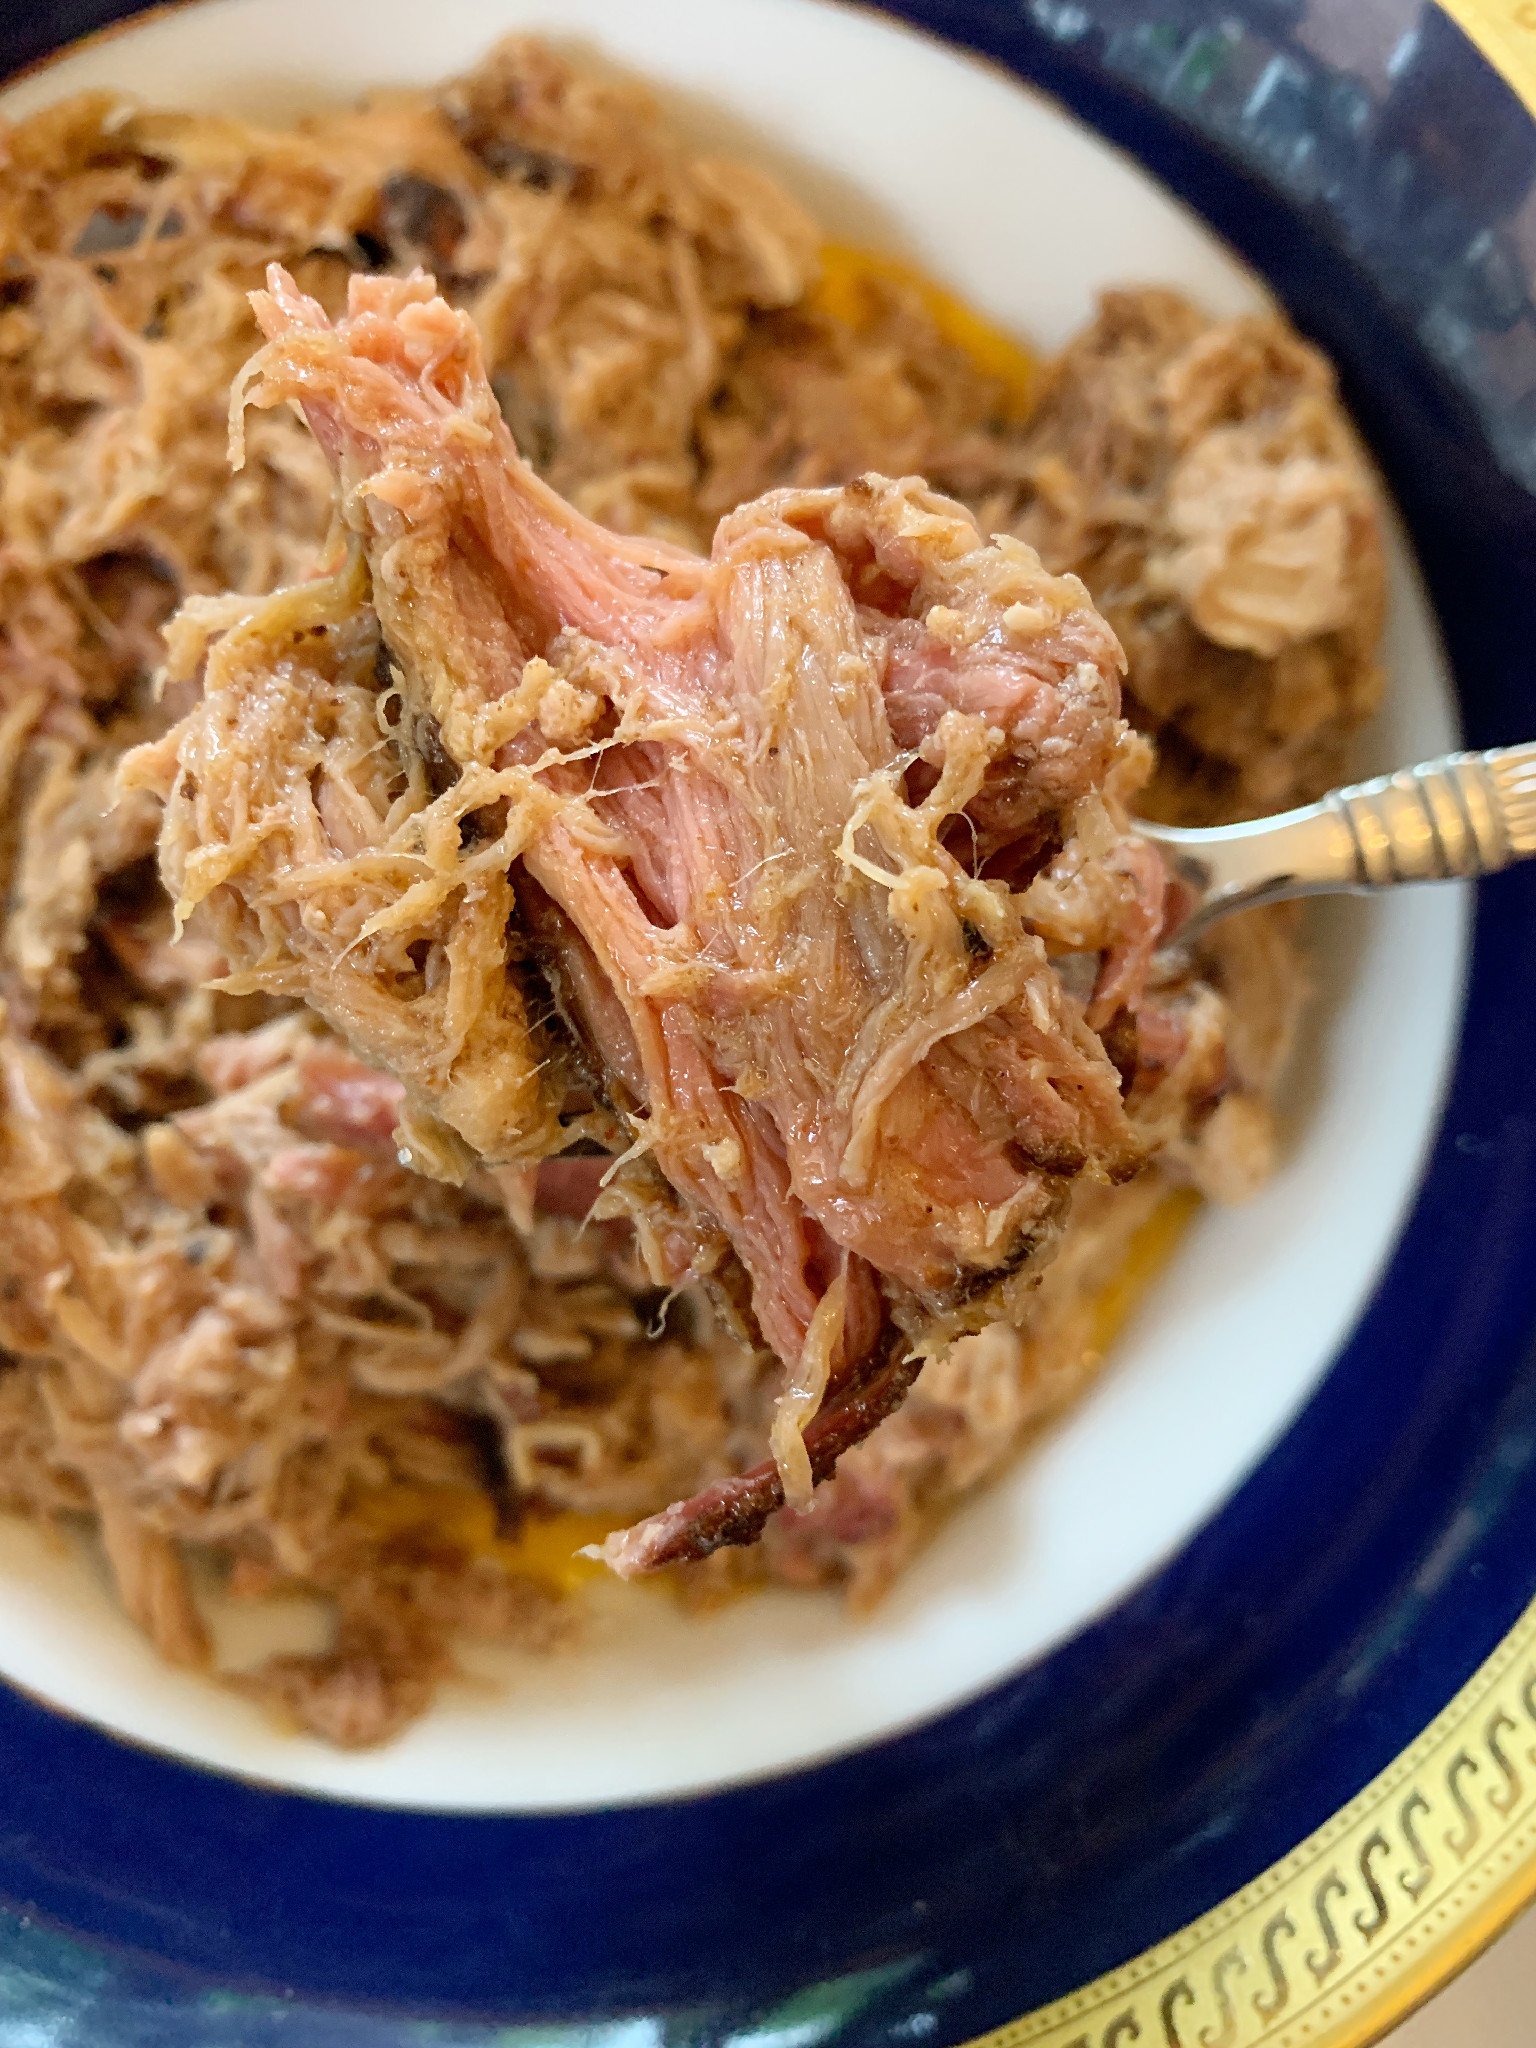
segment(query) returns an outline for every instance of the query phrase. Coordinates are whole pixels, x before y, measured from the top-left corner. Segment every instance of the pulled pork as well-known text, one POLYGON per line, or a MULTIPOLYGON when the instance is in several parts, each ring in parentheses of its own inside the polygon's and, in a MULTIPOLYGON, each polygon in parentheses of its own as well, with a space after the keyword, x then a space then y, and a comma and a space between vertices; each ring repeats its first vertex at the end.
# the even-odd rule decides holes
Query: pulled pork
POLYGON ((1210 823, 1275 811, 1313 798, 1344 775, 1349 739, 1380 702, 1385 576, 1376 496, 1326 363, 1276 319, 1253 317, 1212 325, 1173 292, 1110 292, 1097 319, 1047 371, 1029 428, 1029 489, 1012 522, 1052 567, 1082 575, 1126 646, 1131 671, 1128 714, 1158 741, 1159 774, 1150 809, 1169 822, 1210 823))
MULTIPOLYGON (((455 1178, 455 1148, 496 1166, 560 1150, 575 1067, 633 1139, 614 1167, 647 1155, 625 1190, 660 1283, 739 1266, 757 1333, 787 1368, 766 1467, 610 1541, 606 1555, 626 1574, 754 1536, 772 1507, 808 1504, 813 1483, 901 1397, 919 1362, 963 1332, 1019 1317, 1080 1176, 1127 1181, 1148 1156, 1130 1110, 1149 1030, 1166 1067, 1196 1027, 1166 1002, 1137 1020, 1161 923, 1165 879, 1155 851, 1129 833, 1123 800, 1145 773, 1145 749, 1118 720, 1119 647, 1075 578, 1053 578, 1017 539, 984 540, 968 512, 912 480, 773 492, 722 520, 709 559, 613 535, 574 512, 520 460, 486 379, 477 331, 424 279, 355 279, 337 325, 277 267, 256 309, 269 343, 239 382, 237 403, 299 403, 334 467, 351 550, 336 571, 251 606, 195 605, 171 628, 174 681, 204 646, 201 701, 165 739, 129 758, 123 781, 164 801, 160 870, 180 922, 197 911, 238 992, 296 996, 406 1085, 405 1144, 455 1178), (576 1045, 574 1062, 535 1024, 519 956, 531 956, 576 1045), (1125 1041, 1118 1069, 1094 1027, 1125 1041)), ((1206 1094, 1225 1087, 1219 1017, 1208 1025, 1206 1094)))
MULTIPOLYGON (((88 96, 0 132, 0 992, 5 1004, 0 1112, 0 1503, 96 1532, 123 1600, 167 1657, 210 1668, 331 1741, 377 1742, 424 1708, 465 1632, 539 1647, 570 1631, 575 1546, 761 1465, 784 1367, 727 1334, 697 1287, 665 1307, 622 1221, 581 1226, 607 1162, 578 1156, 486 1170, 303 1006, 300 992, 229 994, 217 941, 173 928, 153 859, 157 807, 146 794, 111 807, 118 760, 190 710, 188 685, 151 686, 166 662, 189 676, 219 617, 165 623, 189 599, 263 595, 323 566, 334 491, 325 452, 288 407, 251 413, 242 470, 226 464, 228 388, 259 339, 247 296, 275 260, 335 319, 354 271, 429 269, 478 330, 495 399, 534 468, 577 510, 613 529, 699 552, 725 515, 768 492, 913 473, 1085 581, 1131 657, 1124 708, 1160 745, 1139 809, 1206 818, 1317 793, 1374 701, 1381 582, 1367 479, 1323 363, 1278 320, 1214 322, 1163 293, 1117 293, 1083 342, 1041 373, 924 281, 841 248, 760 172, 691 149, 641 88, 519 38, 438 91, 391 94, 278 131, 88 96), (231 1674, 209 1632, 209 1585, 238 1597, 305 1592, 333 1616, 328 1645, 231 1674), (1205 463, 1227 556, 1270 577, 1265 641, 1232 645, 1174 482, 1205 463), (426 1163, 466 1172, 461 1186, 401 1168, 392 1135, 401 1118, 426 1163), (1339 514, 1297 519, 1294 500, 1320 488, 1339 514)), ((1103 1028, 1130 1126, 1155 1163, 1121 1186, 1078 1172, 1021 1325, 964 1337, 924 1365, 905 1402, 751 1549, 725 1550, 674 1575, 688 1598, 764 1578, 877 1594, 944 1510, 1004 1467, 1028 1433, 1090 1379, 1106 1342, 1103 1289, 1150 1258, 1184 1183, 1227 1199, 1262 1180, 1271 1150, 1269 1105, 1304 986, 1293 920, 1268 912, 1218 927, 1189 979, 1146 985, 1129 1028, 1103 1028)), ((512 964, 533 992, 527 1025, 561 1064, 568 1137, 626 1150, 625 1105, 599 1102, 532 962, 512 964)), ((669 1271, 707 1267, 721 1240, 663 1194, 638 1157, 602 1197, 660 1228, 669 1271)), ((528 879, 516 916, 582 1032, 572 918, 528 879)), ((588 685, 558 651, 539 698, 562 751, 613 738, 578 726, 588 685)), ((491 806, 433 844, 434 874, 493 847, 505 822, 491 806)), ((1041 842, 1028 919, 1072 901, 1072 863, 1041 842)), ((460 771, 423 736, 423 816, 460 771)), ((937 840, 969 874, 975 802, 937 840)), ((1116 827, 1082 814, 1077 838, 1099 873, 1116 827)), ((361 642, 374 633, 358 592, 340 592, 361 642)), ((361 680, 386 722, 406 708, 361 680)), ((915 763, 901 797, 932 798, 915 763)), ((341 634, 308 643, 339 664, 341 634)))

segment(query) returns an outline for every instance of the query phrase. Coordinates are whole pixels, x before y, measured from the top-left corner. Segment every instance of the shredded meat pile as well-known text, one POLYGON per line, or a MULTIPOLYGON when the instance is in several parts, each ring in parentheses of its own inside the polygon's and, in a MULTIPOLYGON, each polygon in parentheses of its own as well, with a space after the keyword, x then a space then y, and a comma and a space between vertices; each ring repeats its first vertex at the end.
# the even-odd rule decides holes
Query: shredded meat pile
POLYGON ((1206 817, 1297 798, 1325 782, 1376 695, 1381 576, 1369 482, 1321 362, 1276 320, 1213 323, 1162 293, 1122 293, 1021 406, 1018 377, 927 287, 838 250, 760 173, 689 152, 642 93, 520 40, 439 93, 391 96, 290 132, 75 100, 0 135, 0 782, 4 785, 0 1183, 0 1500, 97 1528, 124 1603, 168 1657, 219 1669, 201 1586, 320 1594, 335 1615, 330 1648, 225 1676, 336 1742, 376 1742, 424 1708, 466 1630, 538 1645, 570 1625, 558 1553, 717 1488, 739 1533, 819 1468, 816 1410, 861 1429, 907 1369, 911 1333, 1013 1315, 934 1351, 902 1404, 752 1548, 687 1567, 687 1588, 761 1576, 877 1594, 945 1506, 989 1476, 1096 1365, 1103 1289, 1181 1184, 1235 1197, 1267 1171, 1271 1097, 1300 994, 1293 926, 1274 914, 1225 927, 1180 981, 1147 967, 1148 888, 1123 829, 1126 804, 1206 817), (178 943, 154 863, 157 799, 113 794, 125 749, 195 743, 219 707, 247 718, 248 762, 312 756, 301 787, 256 791, 299 864, 279 891, 239 801, 239 753, 211 749, 185 789, 160 763, 200 910, 178 943), (246 297, 274 261, 289 272, 257 395, 305 399, 319 440, 281 403, 251 413, 242 470, 225 462, 228 388, 259 338, 246 297), (333 459, 353 482, 380 469, 333 379, 359 362, 390 384, 393 478, 349 502, 347 546, 330 544, 333 459), (466 444, 438 479, 410 456, 410 407, 449 396, 431 431, 503 432, 469 366, 478 346, 499 413, 546 484, 466 444), (920 1102, 952 1119, 977 1206, 919 1217, 920 1102), (353 275, 424 266, 479 339, 414 287, 359 286, 380 360, 337 337, 353 275), (1125 709, 1160 741, 1156 770, 1115 725, 1111 637, 1062 575, 1080 573, 1131 658, 1125 709), (821 821, 809 887, 785 889, 768 816, 821 821), (794 729, 813 675, 821 716, 803 777, 763 736, 794 729), (795 946, 828 968, 827 1001, 770 983, 795 946), (530 578, 490 531, 498 475, 507 518, 539 538, 530 578), (718 767, 720 717, 736 719, 734 783, 677 771, 701 753, 718 767), (631 1156, 582 1230, 606 1161, 539 1155, 568 1144, 631 1156), (436 369, 399 353, 412 321, 450 345, 436 369), (907 485, 854 485, 864 473, 921 474, 980 522, 907 485), (825 645, 773 643, 787 617, 827 620, 825 645), (1030 736, 1071 735, 1054 782, 1030 736), (733 878, 747 909, 699 895, 705 874, 733 878), (826 717, 825 683, 843 662, 847 712, 826 717), (702 866, 700 820, 732 836, 702 866), (633 947, 622 977, 591 934, 633 947), (433 650, 475 655, 435 676, 433 650))

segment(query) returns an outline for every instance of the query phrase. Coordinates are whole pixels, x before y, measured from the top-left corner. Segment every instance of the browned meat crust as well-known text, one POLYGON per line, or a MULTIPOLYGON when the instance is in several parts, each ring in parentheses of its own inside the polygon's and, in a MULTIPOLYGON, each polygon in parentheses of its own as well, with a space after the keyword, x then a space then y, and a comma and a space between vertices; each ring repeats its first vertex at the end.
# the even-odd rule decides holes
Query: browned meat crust
MULTIPOLYGON (((674 1563, 701 1560, 722 1548, 757 1542, 768 1520, 786 1504, 783 1476, 777 1464, 770 1459, 741 1474, 717 1482, 605 1541, 598 1553, 622 1577, 635 1577, 674 1563)), ((911 1346, 899 1341, 888 1345, 884 1360, 873 1358, 803 1427, 803 1442, 812 1480, 816 1485, 832 1476, 842 1455, 861 1442, 902 1403, 924 1362, 911 1346)))

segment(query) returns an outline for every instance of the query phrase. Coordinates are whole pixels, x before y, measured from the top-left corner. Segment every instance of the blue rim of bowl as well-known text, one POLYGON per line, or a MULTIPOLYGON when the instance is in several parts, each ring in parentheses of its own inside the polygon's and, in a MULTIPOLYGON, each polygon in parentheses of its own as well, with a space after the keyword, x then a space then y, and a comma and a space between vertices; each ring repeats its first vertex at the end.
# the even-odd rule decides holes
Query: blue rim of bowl
MULTIPOLYGON (((1327 1819, 1408 1746, 1513 1626, 1536 1590, 1536 1374, 1529 1370, 1536 1319, 1536 1066, 1525 1053, 1536 1000, 1536 876, 1520 870, 1485 886, 1477 907, 1463 1035, 1441 1125, 1411 1214, 1371 1303, 1318 1393, 1258 1471, 1164 1571, 1042 1663, 925 1726, 811 1770, 696 1798, 564 1816, 450 1816, 368 1808, 253 1786, 128 1745, 0 1687, 0 1902, 87 1939, 140 1978, 305 1998, 374 2014, 384 2030, 411 2013, 505 2021, 668 2013, 693 2037, 723 2035, 776 2003, 837 1981, 865 1986, 842 2039, 961 2039, 1059 1999, 1228 1898, 1327 1819)), ((1304 191, 1257 141, 1207 115, 1177 78, 1196 31, 1176 4, 900 0, 883 11, 996 61, 1053 95, 1190 203, 1254 265, 1341 366, 1347 396, 1401 503, 1450 650, 1469 744, 1498 744, 1536 731, 1536 504, 1509 459, 1519 431, 1433 322, 1430 215, 1374 247, 1327 191, 1304 191)), ((1521 161, 1531 121, 1473 47, 1436 16, 1441 55, 1510 161, 1521 161)), ((81 33, 144 11, 122 0, 82 0, 0 28, 0 60, 14 68, 81 33)), ((1250 0, 1229 10, 1228 54, 1259 37, 1304 73, 1283 0, 1250 0)))

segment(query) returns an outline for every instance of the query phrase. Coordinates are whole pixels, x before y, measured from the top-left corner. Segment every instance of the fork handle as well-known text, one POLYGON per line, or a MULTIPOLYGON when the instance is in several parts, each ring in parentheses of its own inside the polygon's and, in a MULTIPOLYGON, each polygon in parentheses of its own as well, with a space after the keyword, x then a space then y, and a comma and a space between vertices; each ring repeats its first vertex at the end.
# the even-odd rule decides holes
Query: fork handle
POLYGON ((1419 881, 1476 878, 1536 853, 1536 743, 1482 752, 1462 752, 1329 793, 1316 803, 1271 817, 1226 827, 1193 830, 1138 823, 1137 829, 1161 849, 1190 900, 1178 934, 1183 939, 1215 917, 1249 905, 1314 894, 1367 892, 1419 881))

